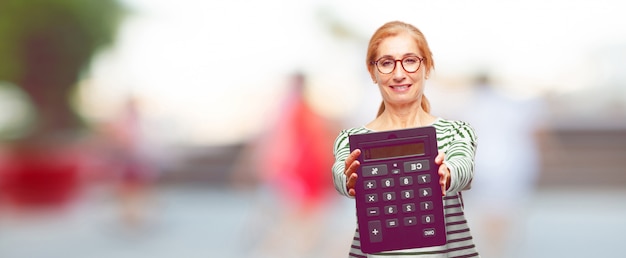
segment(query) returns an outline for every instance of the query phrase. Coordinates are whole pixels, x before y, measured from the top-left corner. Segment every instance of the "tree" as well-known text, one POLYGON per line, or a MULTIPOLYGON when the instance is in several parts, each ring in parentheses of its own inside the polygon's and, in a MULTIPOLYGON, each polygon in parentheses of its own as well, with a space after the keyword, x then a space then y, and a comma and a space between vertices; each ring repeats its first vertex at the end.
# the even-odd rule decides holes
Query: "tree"
POLYGON ((79 116, 73 109, 71 103, 72 95, 81 76, 88 68, 93 56, 101 49, 113 43, 117 28, 123 13, 123 7, 115 0, 0 0, 0 81, 7 81, 19 86, 26 92, 33 104, 37 119, 30 132, 23 140, 27 142, 35 142, 53 140, 73 133, 84 126, 79 116))

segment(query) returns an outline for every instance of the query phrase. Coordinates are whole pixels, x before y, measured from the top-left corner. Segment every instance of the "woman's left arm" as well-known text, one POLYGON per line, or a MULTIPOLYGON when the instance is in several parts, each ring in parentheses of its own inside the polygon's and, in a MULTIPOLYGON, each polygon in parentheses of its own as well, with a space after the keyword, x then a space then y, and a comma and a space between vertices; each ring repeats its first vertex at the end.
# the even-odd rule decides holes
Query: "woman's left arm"
POLYGON ((477 138, 474 130, 467 122, 459 122, 458 126, 451 129, 453 137, 445 154, 445 158, 443 162, 446 165, 450 172, 450 184, 447 189, 447 195, 456 193, 463 190, 467 190, 471 188, 471 184, 474 176, 474 167, 475 163, 474 159, 477 145, 477 138))

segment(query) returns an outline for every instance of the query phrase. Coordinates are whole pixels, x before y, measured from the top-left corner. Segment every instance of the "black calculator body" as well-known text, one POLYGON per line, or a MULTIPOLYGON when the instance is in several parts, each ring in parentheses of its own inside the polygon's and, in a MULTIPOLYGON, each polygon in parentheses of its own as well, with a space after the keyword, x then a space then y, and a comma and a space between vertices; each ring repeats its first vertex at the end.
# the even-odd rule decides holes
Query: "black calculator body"
POLYGON ((439 165, 434 164, 438 152, 436 131, 433 126, 350 135, 349 140, 351 152, 360 148, 358 177, 355 189, 355 197, 361 247, 363 253, 375 253, 387 251, 444 245, 446 241, 446 236, 442 197, 438 171, 439 165))

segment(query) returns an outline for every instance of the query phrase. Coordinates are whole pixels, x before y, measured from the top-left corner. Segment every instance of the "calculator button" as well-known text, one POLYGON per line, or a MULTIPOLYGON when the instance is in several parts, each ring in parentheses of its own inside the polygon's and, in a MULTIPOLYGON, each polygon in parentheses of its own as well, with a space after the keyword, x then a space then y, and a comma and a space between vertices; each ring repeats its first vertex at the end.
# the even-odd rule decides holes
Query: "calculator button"
POLYGON ((432 192, 431 188, 420 188, 419 191, 419 196, 422 197, 427 197, 432 196, 432 192))
POLYGON ((429 170, 429 161, 427 160, 418 160, 414 161, 404 162, 404 170, 407 172, 412 172, 425 171, 429 170))
POLYGON ((397 227, 398 225, 398 220, 396 219, 390 219, 386 220, 386 227, 390 228, 397 227))
POLYGON ((431 210, 433 209, 433 205, 432 201, 424 201, 426 202, 421 202, 420 204, 420 208, 422 211, 427 210, 431 210))
POLYGON ((404 177, 400 177, 400 185, 403 186, 408 186, 413 184, 413 178, 411 176, 408 176, 404 177))
POLYGON ((426 237, 431 237, 435 236, 435 229, 433 228, 428 228, 423 230, 423 236, 426 237))
POLYGON ((370 216, 375 216, 379 215, 379 208, 377 207, 371 207, 367 208, 367 215, 370 216))
POLYGON ((412 190, 405 190, 401 191, 401 198, 404 199, 413 199, 414 197, 414 191, 412 190))
POLYGON ((364 177, 372 177, 376 176, 387 175, 388 173, 387 168, 388 167, 384 164, 380 165, 364 166, 363 165, 362 172, 364 177))
POLYGON ((368 203, 373 203, 378 201, 378 197, 377 194, 366 194, 365 196, 367 204, 368 203))
POLYGON ((395 186, 394 185, 394 180, 392 179, 382 179, 381 182, 383 188, 387 188, 395 186))
POLYGON ((381 222, 377 220, 373 221, 369 221, 368 223, 368 227, 370 242, 380 242, 382 241, 381 222))
POLYGON ((431 182, 431 178, 430 174, 421 174, 423 175, 419 175, 417 176, 418 182, 418 184, 424 184, 429 183, 431 182))
POLYGON ((431 213, 431 215, 423 215, 422 218, 422 224, 428 224, 433 223, 434 219, 434 217, 431 213))
POLYGON ((364 182, 364 188, 367 189, 375 189, 376 187, 376 181, 374 180, 368 180, 364 182))
POLYGON ((383 192, 383 197, 384 201, 392 201, 396 199, 395 192, 385 192, 384 194, 383 192))
POLYGON ((385 214, 389 215, 387 214, 396 214, 397 212, 397 206, 395 205, 389 205, 391 206, 386 206, 384 207, 385 213, 385 214))
POLYGON ((413 203, 409 203, 407 204, 403 204, 403 212, 406 213, 410 213, 416 211, 415 206, 415 204, 413 203))
POLYGON ((405 217, 404 220, 404 225, 407 226, 412 226, 417 224, 417 222, 416 217, 405 217))

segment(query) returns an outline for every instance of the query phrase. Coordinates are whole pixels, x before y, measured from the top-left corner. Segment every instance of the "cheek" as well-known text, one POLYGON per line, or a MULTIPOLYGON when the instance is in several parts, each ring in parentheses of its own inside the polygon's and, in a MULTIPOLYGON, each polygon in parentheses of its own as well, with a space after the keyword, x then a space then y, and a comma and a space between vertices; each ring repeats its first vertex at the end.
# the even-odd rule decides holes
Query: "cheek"
POLYGON ((426 75, 425 71, 421 70, 421 72, 414 73, 412 77, 415 82, 423 81, 427 79, 427 75, 426 75))

